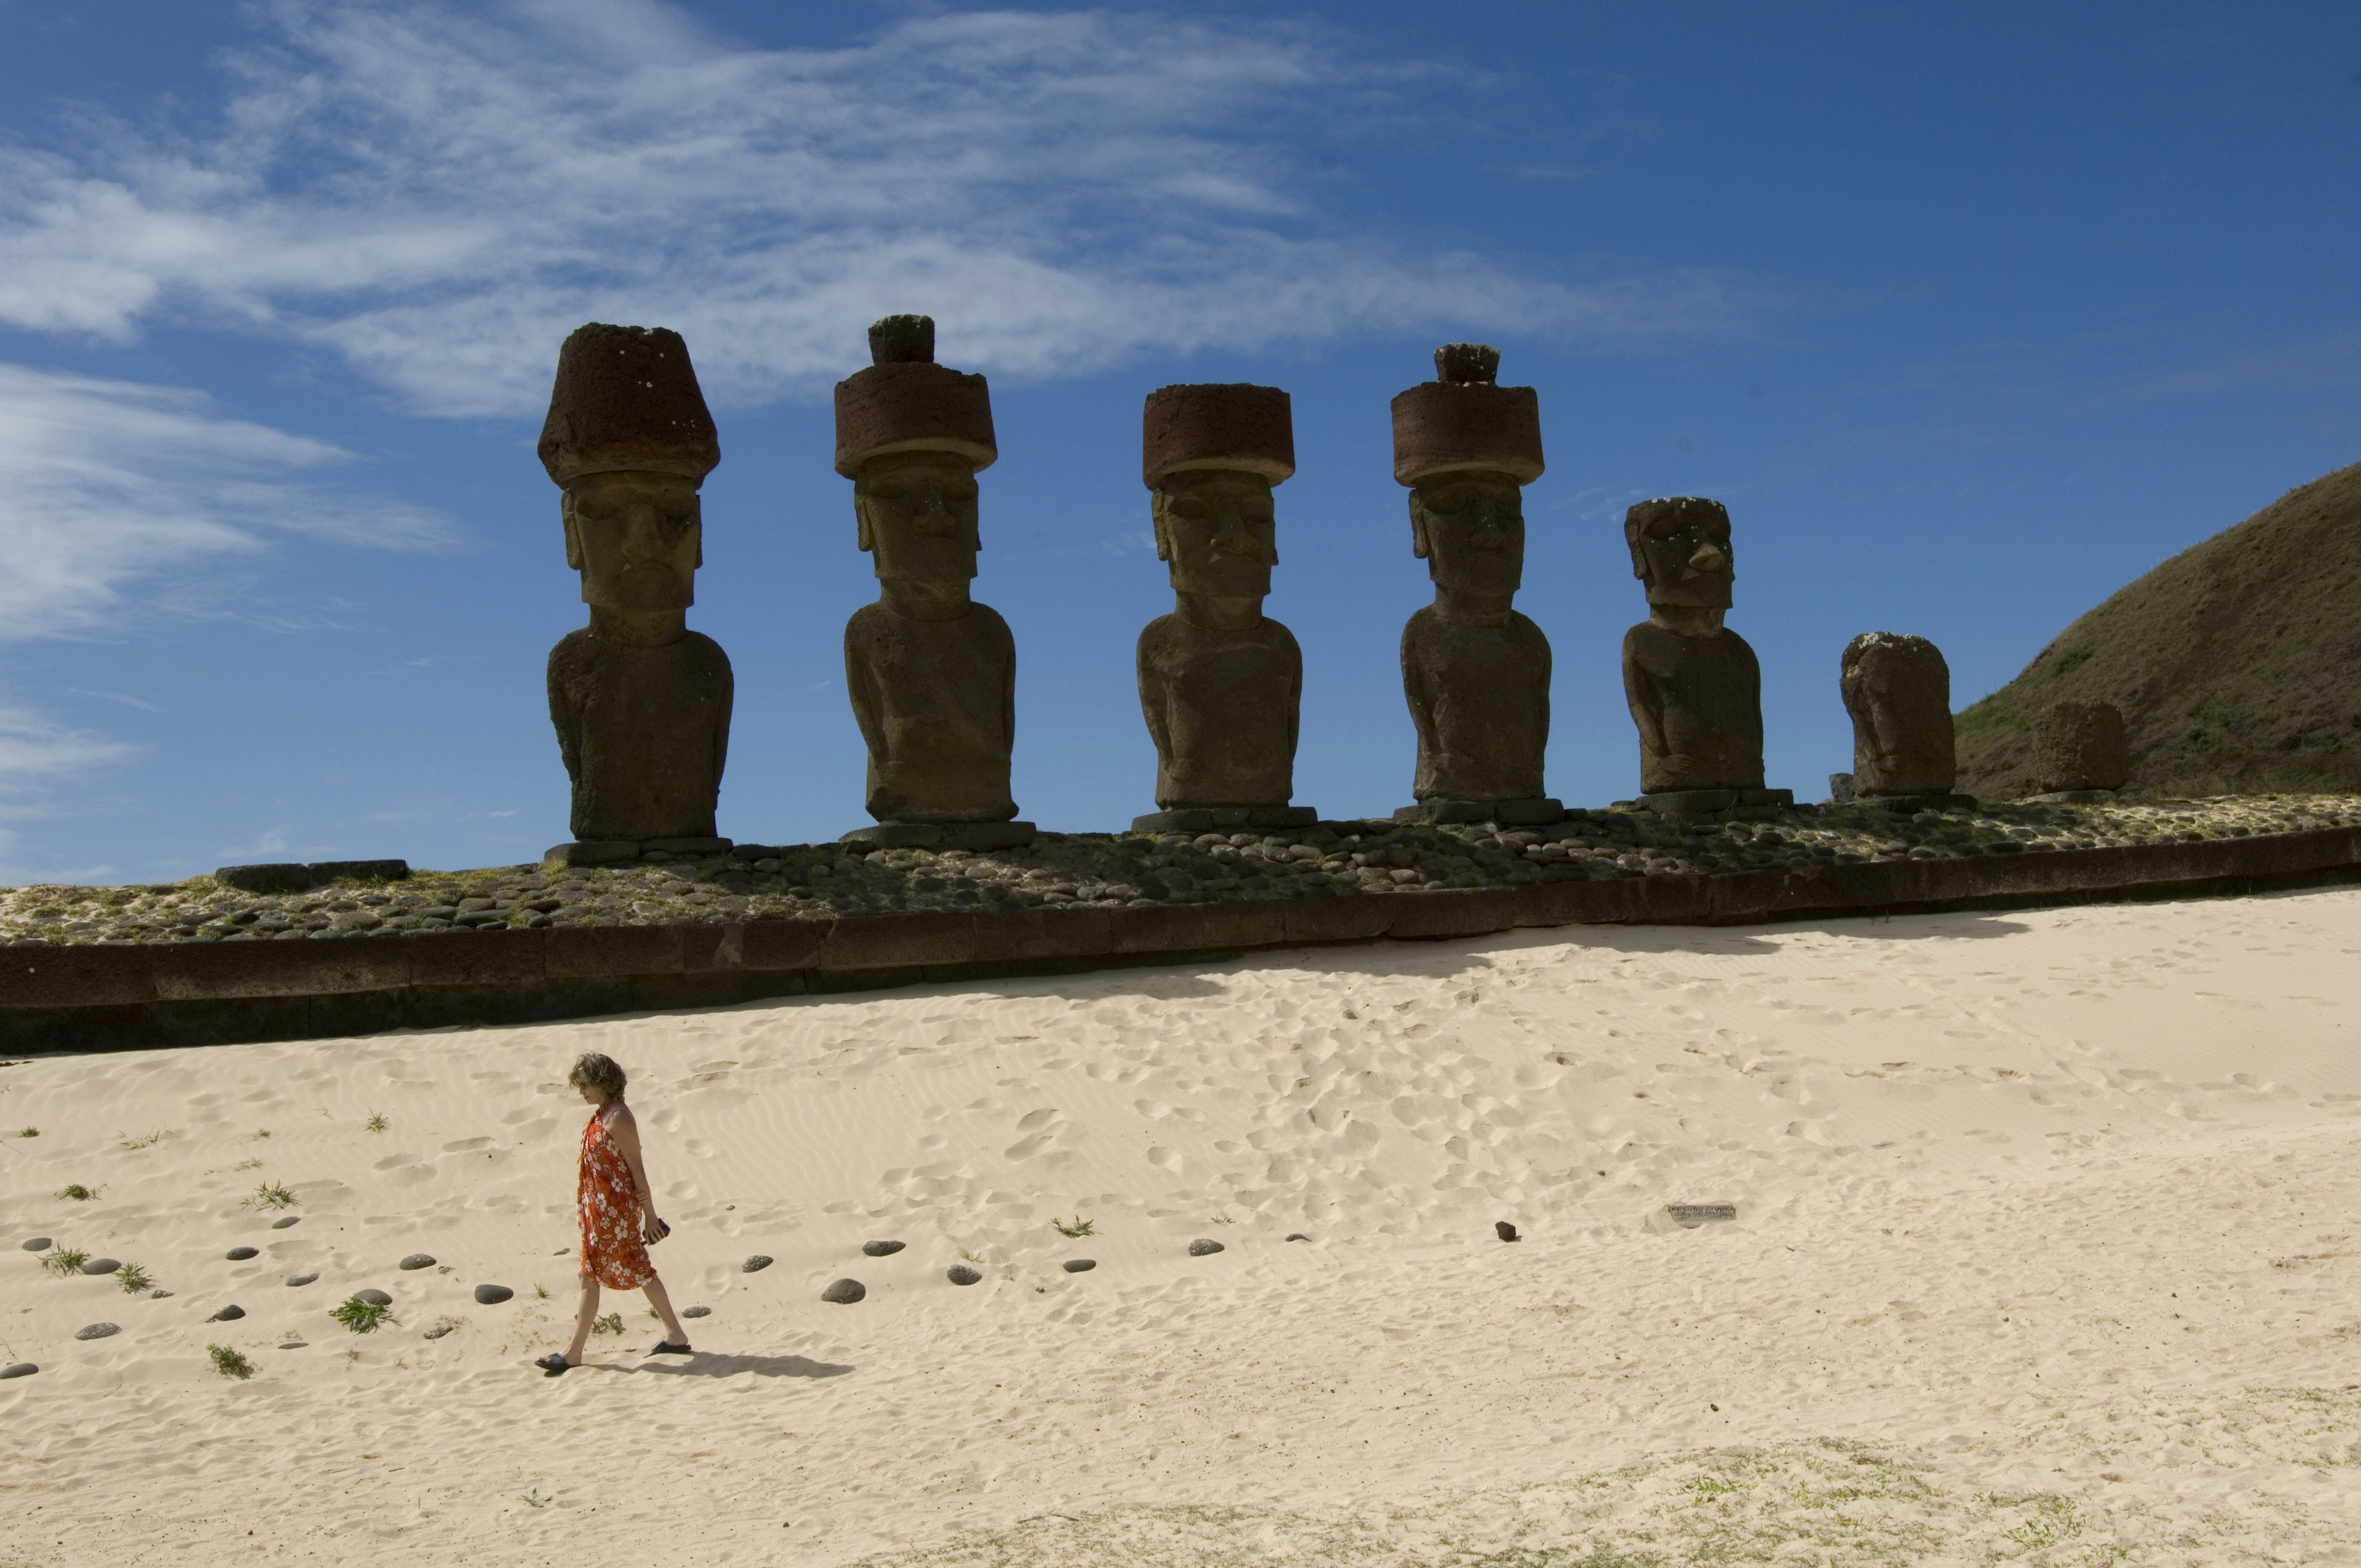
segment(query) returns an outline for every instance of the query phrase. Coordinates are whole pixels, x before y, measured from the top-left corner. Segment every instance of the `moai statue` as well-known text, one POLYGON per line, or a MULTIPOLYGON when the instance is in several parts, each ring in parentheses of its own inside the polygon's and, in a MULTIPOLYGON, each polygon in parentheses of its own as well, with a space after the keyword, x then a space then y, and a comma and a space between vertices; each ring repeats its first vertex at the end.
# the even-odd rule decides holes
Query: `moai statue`
POLYGON ((571 333, 561 348, 552 400, 537 450, 550 477, 561 488, 566 559, 578 573, 589 622, 555 645, 546 668, 550 711, 572 787, 571 841, 549 851, 555 863, 631 860, 649 848, 675 854, 724 851, 730 841, 716 837, 716 803, 726 758, 733 691, 730 663, 719 644, 685 626, 701 554, 700 482, 719 460, 717 434, 682 337, 668 329, 588 323, 571 333))
POLYGON ((1563 806, 1544 794, 1543 765, 1550 715, 1551 650, 1545 635, 1511 603, 1521 580, 1525 538, 1521 489, 1544 471, 1534 389, 1496 385, 1499 351, 1485 345, 1455 344, 1435 350, 1438 378, 1400 393, 1391 402, 1395 478, 1408 488, 1413 554, 1428 562, 1434 602, 1412 613, 1402 632, 1400 659, 1405 695, 1419 740, 1412 792, 1418 804, 1394 812, 1397 821, 1543 824, 1563 819, 1563 806))
POLYGON ((1632 806, 1675 815, 1764 817, 1792 803, 1792 791, 1764 789, 1759 664, 1751 646, 1723 625, 1734 578, 1729 515, 1719 502, 1680 496, 1641 502, 1627 510, 1625 532, 1634 574, 1644 584, 1651 616, 1627 631, 1620 656, 1628 704, 1641 738, 1642 795, 1632 806))
POLYGON ((1272 488, 1294 472, 1290 403, 1283 389, 1242 384, 1168 385, 1146 398, 1143 429, 1143 478, 1153 493, 1152 514, 1159 557, 1168 562, 1177 608, 1143 629, 1137 648, 1137 682, 1145 717, 1159 759, 1155 798, 1162 810, 1135 818, 1135 831, 1301 828, 1318 820, 1315 809, 1290 806, 1301 678, 1301 649, 1288 629, 1261 611, 1277 556, 1272 488))
POLYGON ((878 826, 846 832, 843 840, 881 845, 988 850, 1028 843, 1036 836, 1032 823, 1016 821, 1009 781, 1014 723, 1015 650, 1005 620, 969 594, 980 547, 976 474, 997 458, 986 378, 934 363, 934 322, 925 315, 881 318, 869 331, 873 364, 837 385, 835 467, 853 482, 859 548, 872 554, 880 596, 847 621, 844 644, 848 692, 868 751, 866 806, 878 826))
POLYGON ((1880 631, 1861 634, 1846 646, 1841 658, 1840 692, 1854 726, 1854 766, 1851 778, 1851 799, 1907 808, 1972 806, 1972 797, 1952 795, 1957 774, 1948 665, 1938 647, 1924 638, 1880 631))
POLYGON ((2132 763, 2126 728, 2121 712, 2113 704, 2059 701, 2046 711, 2033 728, 2031 766, 2038 799, 2100 802, 2109 800, 2127 783, 2132 763))

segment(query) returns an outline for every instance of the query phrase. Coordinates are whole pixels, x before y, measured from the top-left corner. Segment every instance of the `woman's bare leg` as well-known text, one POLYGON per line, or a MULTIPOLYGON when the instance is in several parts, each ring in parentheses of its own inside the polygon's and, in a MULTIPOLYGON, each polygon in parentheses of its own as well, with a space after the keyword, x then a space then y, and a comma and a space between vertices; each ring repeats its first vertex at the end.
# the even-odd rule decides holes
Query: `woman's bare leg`
POLYGON ((585 1275, 580 1277, 581 1292, 574 1337, 566 1355, 569 1365, 577 1365, 581 1364, 586 1352, 587 1343, 594 1325, 600 1299, 600 1286, 596 1277, 585 1275))
POLYGON ((688 1345, 688 1337, 676 1316, 660 1277, 652 1276, 644 1288, 651 1303, 656 1310, 664 1327, 666 1342, 685 1347, 688 1345))

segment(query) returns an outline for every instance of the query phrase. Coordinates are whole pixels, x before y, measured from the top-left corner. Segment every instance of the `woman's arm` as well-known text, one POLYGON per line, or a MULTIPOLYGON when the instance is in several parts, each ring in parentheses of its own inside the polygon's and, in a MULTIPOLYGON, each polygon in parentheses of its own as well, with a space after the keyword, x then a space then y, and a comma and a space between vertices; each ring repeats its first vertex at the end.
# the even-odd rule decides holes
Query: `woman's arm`
POLYGON ((620 1109, 609 1126, 609 1135, 624 1160, 632 1179, 643 1212, 642 1239, 653 1243, 668 1230, 658 1217, 654 1207, 652 1186, 646 1175, 634 1116, 627 1106, 620 1109))

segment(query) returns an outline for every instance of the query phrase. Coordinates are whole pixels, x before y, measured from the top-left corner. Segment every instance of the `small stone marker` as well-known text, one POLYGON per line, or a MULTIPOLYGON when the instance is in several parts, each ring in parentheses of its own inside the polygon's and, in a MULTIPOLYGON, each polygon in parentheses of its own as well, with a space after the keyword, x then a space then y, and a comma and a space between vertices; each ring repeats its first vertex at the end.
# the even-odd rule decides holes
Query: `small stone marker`
POLYGON ((245 1310, 236 1304, 225 1305, 205 1321, 230 1321, 243 1319, 246 1315, 245 1310))
POLYGON ((711 1315, 710 1306, 696 1305, 684 1309, 681 1315, 685 1318, 701 1318, 711 1315))
POLYGON ((1734 1221, 1737 1216, 1736 1205, 1728 1203, 1714 1204, 1666 1204, 1666 1212, 1675 1222, 1685 1226, 1693 1226, 1711 1221, 1734 1221))
POLYGON ((86 1276, 99 1276, 115 1274, 122 1266, 118 1260, 104 1257, 88 1259, 80 1266, 80 1273, 86 1276))
POLYGON ((774 1259, 765 1255, 752 1255, 745 1259, 741 1265, 741 1272, 751 1274, 771 1266, 774 1259))
POLYGON ((258 1255, 258 1248, 241 1245, 228 1250, 225 1257, 230 1261, 245 1261, 258 1255))
POLYGON ((950 1266, 947 1272, 947 1277, 955 1286, 969 1286, 980 1282, 983 1277, 977 1270, 963 1264, 950 1266))
POLYGON ((300 1216, 288 1215, 273 1222, 271 1228, 275 1230, 281 1230, 292 1227, 300 1223, 300 1216))
POLYGON ((401 1258, 398 1266, 401 1270, 413 1270, 434 1266, 437 1261, 431 1254, 416 1253, 401 1258))
POLYGON ((1061 1266, 1066 1273, 1079 1273, 1090 1271, 1096 1267, 1096 1260, 1088 1258, 1076 1258, 1066 1260, 1061 1266))
POLYGON ((514 1292, 511 1288, 497 1284, 478 1284, 473 1289, 473 1299, 478 1304, 488 1305, 501 1304, 512 1299, 514 1292))
POLYGON ((0 1380, 12 1379, 35 1374, 38 1369, 36 1364, 27 1362, 13 1364, 0 1369, 0 1380))
POLYGON ((307 1273, 287 1277, 284 1283, 289 1287, 302 1287, 315 1282, 319 1277, 317 1273, 307 1273))
POLYGON ((1520 1234, 1515 1224, 1506 1221, 1496 1222, 1495 1229, 1499 1240, 1505 1243, 1512 1243, 1520 1240, 1520 1234))
POLYGON ((904 1250, 906 1244, 899 1240, 873 1240, 863 1244, 862 1250, 865 1255, 875 1257, 888 1256, 904 1250))
POLYGON ((356 1290, 353 1299, 371 1305, 390 1307, 393 1299, 387 1293, 376 1288, 370 1288, 356 1290))
POLYGON ((1207 1238, 1198 1238, 1191 1242, 1188 1246, 1188 1254, 1192 1256, 1203 1256, 1220 1253, 1225 1249, 1223 1243, 1207 1238))
POLYGON ((865 1287, 858 1280, 848 1277, 838 1279, 828 1286, 821 1294, 822 1300, 837 1304, 851 1304, 862 1300, 866 1294, 865 1287))
POLYGON ((51 1239, 48 1237, 37 1237, 22 1243, 22 1249, 30 1252, 39 1252, 49 1250, 52 1245, 51 1239))
POLYGON ((79 1341, 92 1341, 113 1336, 120 1332, 118 1325, 111 1322, 96 1322, 83 1327, 76 1332, 73 1337, 79 1341))

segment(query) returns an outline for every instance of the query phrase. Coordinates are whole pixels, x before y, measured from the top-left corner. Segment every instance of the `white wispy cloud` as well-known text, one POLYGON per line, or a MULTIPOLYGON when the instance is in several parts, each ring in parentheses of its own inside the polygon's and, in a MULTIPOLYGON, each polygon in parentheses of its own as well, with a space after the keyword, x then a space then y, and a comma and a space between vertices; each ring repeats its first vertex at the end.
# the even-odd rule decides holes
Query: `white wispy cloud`
POLYGON ((224 415, 199 391, 0 365, 0 553, 11 568, 0 576, 0 640, 77 633, 109 623, 129 609, 124 590, 134 579, 182 571, 199 558, 251 554, 272 534, 296 534, 396 550, 444 548, 457 542, 451 523, 423 508, 359 497, 324 482, 324 475, 350 459, 335 445, 224 415))
POLYGON ((116 126, 81 143, 0 155, 0 321, 120 340, 162 312, 326 345, 426 413, 522 415, 544 400, 555 344, 586 318, 664 323, 686 333, 709 390, 741 400, 839 375, 864 359, 862 327, 888 310, 935 313, 947 362, 1019 375, 1093 370, 1133 353, 1317 339, 1367 325, 1559 331, 1600 339, 1648 339, 1726 327, 1754 303, 1729 277, 1703 271, 1583 280, 1530 277, 1461 249, 1414 255, 1322 213, 1291 151, 1449 95, 1449 73, 1377 63, 1302 28, 1087 12, 932 15, 898 22, 852 48, 758 50, 727 47, 653 0, 516 0, 497 8, 424 4, 355 6, 287 1, 272 9, 283 46, 239 56, 217 126, 173 137, 116 126))
POLYGON ((100 766, 125 761, 137 754, 141 748, 92 731, 70 729, 47 714, 14 704, 0 704, 0 793, 13 794, 23 787, 48 784, 100 766))

